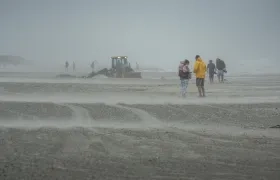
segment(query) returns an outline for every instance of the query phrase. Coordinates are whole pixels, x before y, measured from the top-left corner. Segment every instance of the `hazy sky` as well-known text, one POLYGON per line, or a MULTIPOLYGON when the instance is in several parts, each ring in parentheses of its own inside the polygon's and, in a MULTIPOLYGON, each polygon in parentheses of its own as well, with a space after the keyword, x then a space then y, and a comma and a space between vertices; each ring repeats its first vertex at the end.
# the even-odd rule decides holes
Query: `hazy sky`
POLYGON ((196 54, 200 54, 204 60, 214 59, 218 56, 224 59, 232 66, 234 61, 262 64, 261 59, 266 59, 266 63, 279 63, 277 51, 280 47, 280 0, 275 0, 0 0, 0 54, 20 55, 27 59, 40 63, 57 65, 62 64, 67 60, 71 62, 75 60, 77 65, 82 64, 88 64, 93 60, 97 60, 103 64, 110 65, 109 57, 116 55, 127 55, 133 66, 137 60, 141 64, 163 67, 169 69, 175 69, 179 61, 187 58, 193 61, 196 54))

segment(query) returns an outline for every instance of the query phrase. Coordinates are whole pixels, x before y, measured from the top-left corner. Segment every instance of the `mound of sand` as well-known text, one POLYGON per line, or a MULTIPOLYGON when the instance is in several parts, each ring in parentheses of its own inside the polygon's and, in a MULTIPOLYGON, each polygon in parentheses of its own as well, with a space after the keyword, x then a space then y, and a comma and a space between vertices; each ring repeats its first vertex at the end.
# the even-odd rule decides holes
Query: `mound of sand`
POLYGON ((76 76, 68 74, 60 74, 55 77, 57 78, 76 78, 76 76))
POLYGON ((108 77, 104 75, 97 75, 92 78, 96 79, 107 79, 108 77))

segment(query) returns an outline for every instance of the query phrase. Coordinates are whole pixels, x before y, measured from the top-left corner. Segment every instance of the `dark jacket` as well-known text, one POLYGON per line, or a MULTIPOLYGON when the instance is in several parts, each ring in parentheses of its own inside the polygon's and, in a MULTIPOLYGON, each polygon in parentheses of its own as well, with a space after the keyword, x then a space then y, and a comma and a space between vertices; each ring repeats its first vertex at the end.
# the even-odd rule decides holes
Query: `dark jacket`
POLYGON ((207 65, 207 69, 209 74, 215 74, 216 67, 214 63, 210 62, 212 63, 210 63, 207 65))
POLYGON ((189 69, 188 65, 184 65, 181 69, 179 66, 179 75, 180 79, 191 79, 191 73, 189 69))
POLYGON ((217 60, 216 63, 216 68, 219 70, 224 70, 226 67, 225 62, 222 60, 217 60))

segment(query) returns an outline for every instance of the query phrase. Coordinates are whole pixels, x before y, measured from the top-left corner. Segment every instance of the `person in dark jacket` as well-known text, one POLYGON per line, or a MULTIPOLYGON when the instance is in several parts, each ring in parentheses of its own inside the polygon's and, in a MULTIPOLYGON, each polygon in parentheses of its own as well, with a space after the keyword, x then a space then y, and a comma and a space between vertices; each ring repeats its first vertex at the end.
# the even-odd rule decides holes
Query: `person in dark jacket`
POLYGON ((68 70, 69 64, 67 60, 65 63, 65 71, 68 72, 68 70))
POLYGON ((91 64, 92 73, 93 71, 94 73, 95 66, 95 62, 94 60, 91 64))
POLYGON ((218 58, 216 60, 216 67, 218 71, 217 74, 218 78, 220 83, 223 83, 224 81, 224 73, 228 72, 226 70, 226 65, 224 61, 218 58))
POLYGON ((181 93, 183 98, 187 97, 186 96, 187 89, 189 81, 190 78, 191 80, 191 73, 189 67, 189 62, 188 60, 184 60, 186 61, 181 62, 179 66, 178 74, 180 78, 181 86, 181 93))
POLYGON ((210 84, 214 83, 214 75, 216 72, 216 67, 212 60, 209 60, 209 64, 207 66, 207 70, 209 77, 210 84))

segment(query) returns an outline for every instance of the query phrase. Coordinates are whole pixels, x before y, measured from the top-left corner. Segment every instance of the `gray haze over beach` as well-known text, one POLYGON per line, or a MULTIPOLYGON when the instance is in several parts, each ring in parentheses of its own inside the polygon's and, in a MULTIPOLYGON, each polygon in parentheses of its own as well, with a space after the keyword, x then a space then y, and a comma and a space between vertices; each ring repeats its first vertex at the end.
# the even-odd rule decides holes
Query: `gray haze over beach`
POLYGON ((0 11, 1 32, 0 37, 0 54, 19 55, 37 64, 36 69, 53 71, 54 67, 63 69, 63 65, 66 60, 70 62, 75 61, 77 65, 77 69, 89 66, 92 60, 98 60, 101 65, 108 66, 110 56, 117 55, 127 55, 134 67, 136 61, 143 66, 150 66, 162 68, 168 70, 176 70, 178 61, 187 58, 193 61, 196 54, 200 54, 204 60, 214 59, 218 56, 225 60, 228 66, 228 71, 232 73, 237 72, 278 72, 279 61, 277 52, 280 45, 280 2, 276 0, 248 0, 244 1, 240 0, 231 1, 215 0, 117 0, 50 0, 46 1, 30 0, 1 0, 0 11))
POLYGON ((180 179, 203 180, 242 180, 247 179, 280 180, 280 80, 278 54, 280 42, 280 4, 278 0, 223 0, 107 0, 0 0, 0 55, 10 55, 24 57, 27 63, 0 68, 0 180, 24 179, 33 180, 100 180, 130 179, 145 180, 176 180, 180 179), (180 97, 179 79, 176 71, 180 60, 187 58, 191 61, 191 69, 197 53, 206 61, 219 57, 226 62, 228 72, 225 76, 225 82, 209 84, 207 76, 205 82, 206 98, 198 98, 194 74, 189 83, 185 100, 180 97), (90 63, 97 59, 96 68, 111 67, 110 56, 127 55, 134 69, 137 61, 141 67, 142 79, 116 78, 109 78, 99 75, 92 78, 78 78, 91 72, 90 63), (76 62, 77 71, 73 72, 71 65, 67 75, 64 68, 65 61, 76 62))

